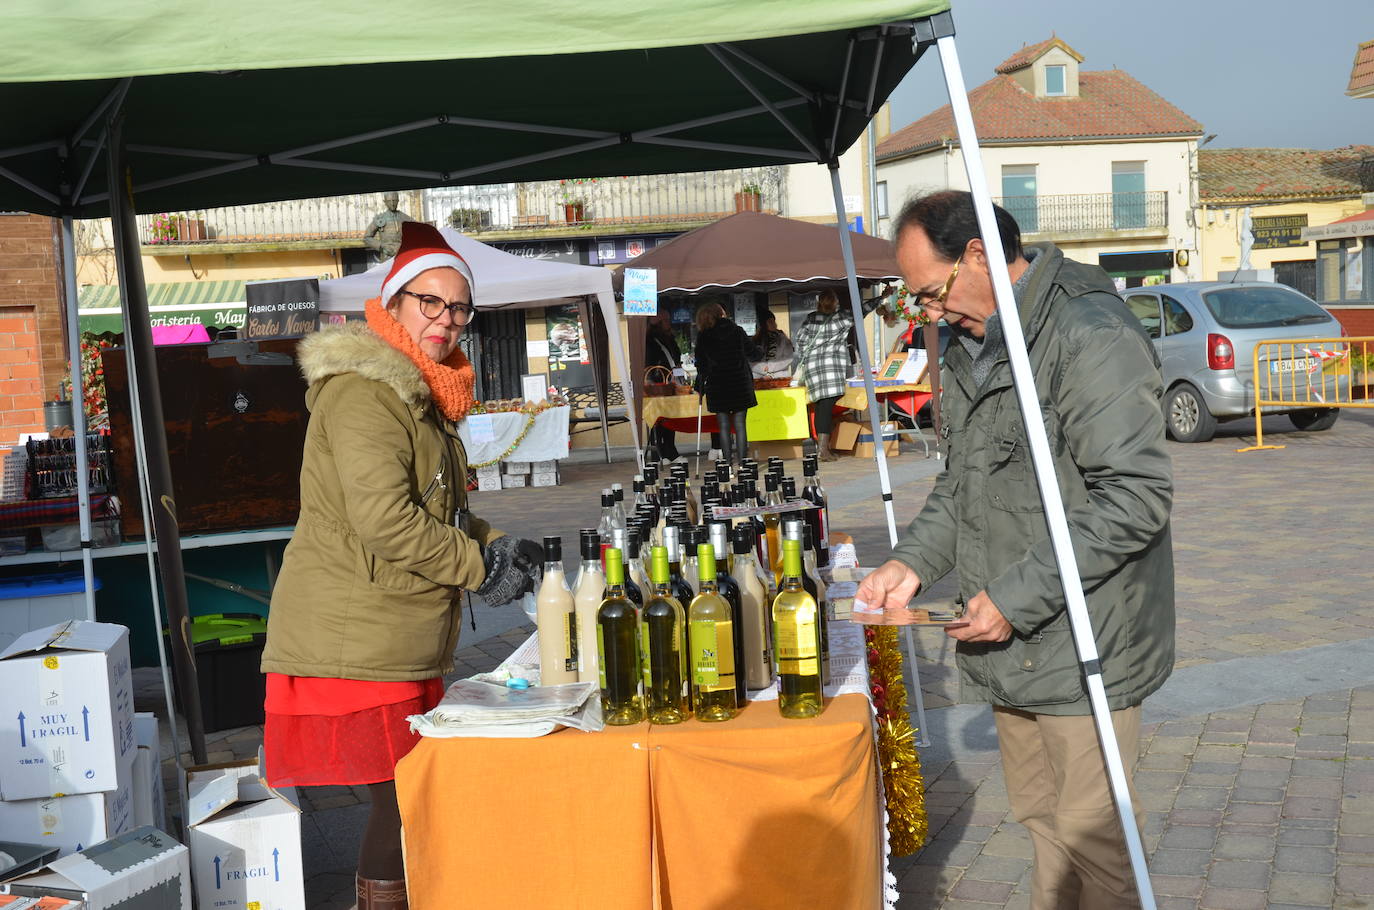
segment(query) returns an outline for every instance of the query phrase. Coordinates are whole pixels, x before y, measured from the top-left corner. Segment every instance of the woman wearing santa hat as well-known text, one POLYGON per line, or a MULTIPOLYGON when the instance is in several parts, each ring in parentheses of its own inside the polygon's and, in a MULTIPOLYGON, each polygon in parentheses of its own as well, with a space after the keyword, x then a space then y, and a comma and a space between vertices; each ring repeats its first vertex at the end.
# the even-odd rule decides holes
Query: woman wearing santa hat
POLYGON ((510 602, 532 586, 532 573, 542 560, 539 546, 498 532, 466 510, 466 455, 453 427, 474 404, 474 370, 457 344, 475 312, 472 270, 434 227, 409 221, 380 298, 366 302, 366 322, 326 328, 300 342, 298 351, 310 413, 301 474, 301 512, 272 597, 262 669, 266 674, 265 772, 270 783, 281 786, 368 785, 372 807, 360 854, 357 880, 359 909, 407 907, 394 776, 395 763, 418 742, 404 718, 433 708, 443 694, 442 676, 451 670, 461 622, 460 593, 472 590, 493 606, 510 602))

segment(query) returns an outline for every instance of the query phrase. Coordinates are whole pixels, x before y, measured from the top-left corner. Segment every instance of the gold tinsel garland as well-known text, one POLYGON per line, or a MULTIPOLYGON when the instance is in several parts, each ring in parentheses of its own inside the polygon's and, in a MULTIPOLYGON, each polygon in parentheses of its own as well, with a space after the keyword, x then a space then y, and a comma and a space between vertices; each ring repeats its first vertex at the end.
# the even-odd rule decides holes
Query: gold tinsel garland
POLYGON ((877 746, 885 793, 890 847, 893 856, 909 856, 925 845, 928 829, 924 798, 925 787, 919 758, 915 745, 916 729, 911 725, 907 708, 907 693, 902 673, 903 663, 895 627, 872 626, 864 628, 871 690, 877 717, 877 746))

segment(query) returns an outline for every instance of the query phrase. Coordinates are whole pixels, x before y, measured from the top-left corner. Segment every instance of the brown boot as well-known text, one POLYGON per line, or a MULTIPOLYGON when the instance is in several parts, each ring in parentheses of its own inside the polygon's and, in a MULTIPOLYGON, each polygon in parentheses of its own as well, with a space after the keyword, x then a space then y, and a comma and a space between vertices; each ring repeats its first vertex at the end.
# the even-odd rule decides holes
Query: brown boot
POLYGON ((405 880, 375 880, 357 876, 356 881, 358 903, 357 910, 408 910, 408 898, 405 880))
POLYGON ((820 460, 828 462, 837 461, 838 457, 830 448, 830 433, 818 433, 817 438, 817 447, 820 460))

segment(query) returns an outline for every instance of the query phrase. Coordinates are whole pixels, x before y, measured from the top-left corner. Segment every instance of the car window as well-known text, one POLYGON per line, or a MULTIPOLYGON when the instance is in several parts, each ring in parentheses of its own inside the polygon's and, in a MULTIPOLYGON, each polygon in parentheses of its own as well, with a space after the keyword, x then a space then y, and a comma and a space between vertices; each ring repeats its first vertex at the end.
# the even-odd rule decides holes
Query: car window
POLYGON ((1189 331, 1193 326, 1193 320, 1191 316, 1179 301, 1166 294, 1162 296, 1165 331, 1167 335, 1175 335, 1189 331))
POLYGON ((1159 338, 1161 325, 1160 310, 1158 298, 1152 295, 1135 294, 1127 297, 1126 302, 1131 311, 1141 323, 1149 336, 1153 339, 1159 338))
POLYGON ((1308 298, 1299 293, 1281 285, 1266 286, 1225 287, 1203 292, 1202 297, 1208 310, 1220 325, 1230 328, 1256 328, 1326 323, 1331 320, 1330 314, 1308 298))

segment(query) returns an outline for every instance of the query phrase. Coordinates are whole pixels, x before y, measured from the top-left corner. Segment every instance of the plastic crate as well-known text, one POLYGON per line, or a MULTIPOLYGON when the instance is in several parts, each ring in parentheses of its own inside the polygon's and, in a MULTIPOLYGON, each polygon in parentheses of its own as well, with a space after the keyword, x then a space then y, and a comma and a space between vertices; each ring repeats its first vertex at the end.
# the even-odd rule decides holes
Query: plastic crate
MULTIPOLYGON (((80 571, 23 576, 0 581, 0 650, 4 649, 18 637, 26 632, 74 619, 88 619, 86 606, 84 576, 80 571)), ((98 591, 101 583, 97 577, 95 587, 98 591)))
POLYGON ((194 617, 191 622, 191 637, 196 658, 203 726, 207 733, 244 726, 261 725, 264 721, 265 677, 259 668, 266 635, 266 618, 250 613, 227 613, 194 617))

